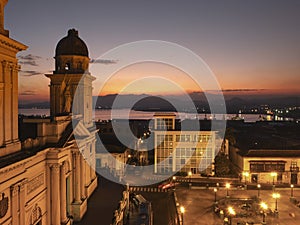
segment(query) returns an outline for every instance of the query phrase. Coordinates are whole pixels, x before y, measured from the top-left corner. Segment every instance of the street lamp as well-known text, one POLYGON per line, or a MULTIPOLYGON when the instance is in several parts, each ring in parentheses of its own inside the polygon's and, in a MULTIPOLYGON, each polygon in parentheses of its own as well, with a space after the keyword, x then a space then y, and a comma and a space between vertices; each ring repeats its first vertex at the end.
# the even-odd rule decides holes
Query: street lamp
POLYGON ((173 187, 174 192, 176 188, 176 176, 174 176, 172 177, 173 187))
POLYGON ((263 211, 262 216, 262 220, 263 218, 262 224, 266 224, 265 217, 265 210, 269 209, 268 208, 267 204, 265 202, 261 202, 260 205, 261 209, 262 207, 262 213, 263 211))
POLYGON ((232 216, 236 215, 236 213, 234 209, 232 208, 234 207, 228 207, 229 219, 229 224, 232 225, 232 216))
POLYGON ((214 197, 215 205, 217 202, 217 190, 218 192, 217 188, 214 188, 214 197))
POLYGON ((192 172, 190 171, 188 172, 189 180, 189 187, 190 189, 192 185, 191 180, 192 172))
POLYGON ((275 172, 271 172, 271 176, 273 179, 272 184, 273 182, 273 187, 275 184, 275 178, 277 175, 277 173, 275 172))
POLYGON ((186 209, 182 206, 180 207, 181 217, 181 221, 182 221, 181 225, 183 225, 183 217, 185 210, 186 209))
POLYGON ((244 177, 245 187, 247 184, 247 179, 249 176, 249 172, 244 172, 242 173, 244 177))
POLYGON ((226 186, 226 197, 229 198, 229 193, 230 183, 226 183, 225 188, 226 186))
POLYGON ((292 184, 290 185, 291 189, 291 197, 289 198, 294 198, 294 192, 293 194, 294 185, 292 184))
POLYGON ((259 184, 257 184, 258 194, 257 193, 258 200, 260 197, 260 191, 261 185, 259 184))
POLYGON ((275 200, 275 212, 278 212, 278 204, 277 199, 280 198, 280 194, 278 193, 273 193, 272 196, 275 200))

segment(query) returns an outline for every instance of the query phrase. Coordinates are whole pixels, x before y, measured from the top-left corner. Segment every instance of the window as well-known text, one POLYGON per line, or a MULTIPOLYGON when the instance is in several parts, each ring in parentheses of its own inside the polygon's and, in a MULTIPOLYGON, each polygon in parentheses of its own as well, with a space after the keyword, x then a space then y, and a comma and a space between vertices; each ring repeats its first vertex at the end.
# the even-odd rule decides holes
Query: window
POLYGON ((69 62, 65 64, 65 70, 70 70, 71 68, 70 63, 69 62))
POLYGON ((284 172, 285 170, 285 162, 273 161, 262 161, 260 162, 250 162, 250 172, 284 172))
POLYGON ((191 142, 191 136, 189 135, 176 135, 176 142, 191 142))
POLYGON ((173 119, 167 118, 157 118, 156 121, 156 125, 158 130, 171 130, 173 126, 173 119))

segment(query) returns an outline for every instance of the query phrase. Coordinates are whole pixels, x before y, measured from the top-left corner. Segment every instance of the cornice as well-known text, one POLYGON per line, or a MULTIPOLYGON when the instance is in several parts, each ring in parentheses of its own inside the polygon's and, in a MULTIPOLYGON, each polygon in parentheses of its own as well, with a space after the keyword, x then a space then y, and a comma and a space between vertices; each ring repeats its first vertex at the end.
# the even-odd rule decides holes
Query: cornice
POLYGON ((26 50, 29 47, 19 42, 12 39, 1 34, 0 35, 0 44, 15 50, 18 51, 26 50))

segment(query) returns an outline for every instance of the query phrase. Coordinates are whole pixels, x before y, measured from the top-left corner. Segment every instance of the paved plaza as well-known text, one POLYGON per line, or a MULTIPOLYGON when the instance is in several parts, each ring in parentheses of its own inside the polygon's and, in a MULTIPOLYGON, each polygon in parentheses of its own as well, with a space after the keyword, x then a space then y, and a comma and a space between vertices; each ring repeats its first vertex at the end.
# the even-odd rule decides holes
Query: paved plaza
MULTIPOLYGON (((213 208, 215 196, 213 188, 207 189, 189 189, 185 187, 178 187, 176 190, 177 199, 179 204, 185 208, 184 219, 184 225, 220 225, 224 224, 223 220, 217 214, 213 212, 213 208)), ((290 201, 291 191, 288 187, 287 189, 277 189, 276 192, 280 193, 280 197, 277 201, 278 205, 278 218, 269 214, 266 217, 266 224, 271 225, 300 225, 300 209, 290 201)), ((258 196, 258 190, 229 190, 229 198, 246 198, 258 196)), ((273 211, 275 210, 275 200, 272 196, 273 190, 260 190, 260 195, 261 201, 263 201, 267 204, 269 209, 273 211)), ((258 214, 251 217, 243 218, 232 218, 232 225, 240 224, 247 221, 254 224, 261 224, 263 216, 258 214)), ((225 199, 227 194, 225 189, 219 189, 217 193, 217 200, 225 199)), ((300 190, 294 190, 294 197, 298 200, 300 200, 300 190)))

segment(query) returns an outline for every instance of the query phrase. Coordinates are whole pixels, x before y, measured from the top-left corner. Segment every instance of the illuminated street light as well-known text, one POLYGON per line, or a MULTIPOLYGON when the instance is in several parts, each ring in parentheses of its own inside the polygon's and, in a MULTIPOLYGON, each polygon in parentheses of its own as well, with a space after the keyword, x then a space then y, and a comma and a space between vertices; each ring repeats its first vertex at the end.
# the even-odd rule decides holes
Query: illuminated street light
POLYGON ((226 197, 229 198, 229 193, 230 183, 226 183, 225 188, 226 186, 226 197))
POLYGON ((275 212, 278 212, 278 204, 277 199, 281 198, 280 197, 280 194, 278 193, 273 193, 272 196, 275 200, 275 212))
POLYGON ((273 179, 273 183, 272 181, 273 185, 275 185, 275 178, 277 175, 277 173, 275 172, 271 172, 271 176, 273 179))
POLYGON ((229 224, 232 225, 232 216, 235 216, 236 214, 236 213, 233 207, 228 207, 229 219, 229 224))
POLYGON ((249 172, 243 172, 242 175, 243 173, 245 185, 247 184, 247 179, 249 176, 249 172))
POLYGON ((192 172, 190 171, 188 172, 189 180, 189 187, 190 189, 192 185, 191 180, 192 172))
POLYGON ((181 219, 182 223, 181 224, 183 225, 183 217, 185 210, 185 209, 182 205, 180 208, 181 215, 182 221, 181 219))
POLYGON ((263 218, 262 224, 266 224, 265 217, 265 210, 269 209, 268 208, 267 204, 265 202, 261 202, 260 205, 261 209, 262 207, 262 213, 263 211, 262 216, 262 220, 263 218))
POLYGON ((247 190, 247 180, 249 176, 249 172, 244 172, 242 173, 244 177, 244 178, 245 186, 244 184, 244 189, 247 190))
POLYGON ((258 200, 260 197, 260 191, 261 185, 259 184, 257 184, 258 194, 257 193, 258 200))
POLYGON ((175 191, 176 187, 176 176, 174 176, 173 175, 172 180, 174 186, 173 187, 173 191, 175 191))
POLYGON ((215 203, 217 203, 217 190, 218 192, 217 188, 214 188, 214 195, 215 203))
POLYGON ((292 184, 290 185, 291 189, 291 198, 294 198, 294 192, 293 194, 294 185, 292 184))

